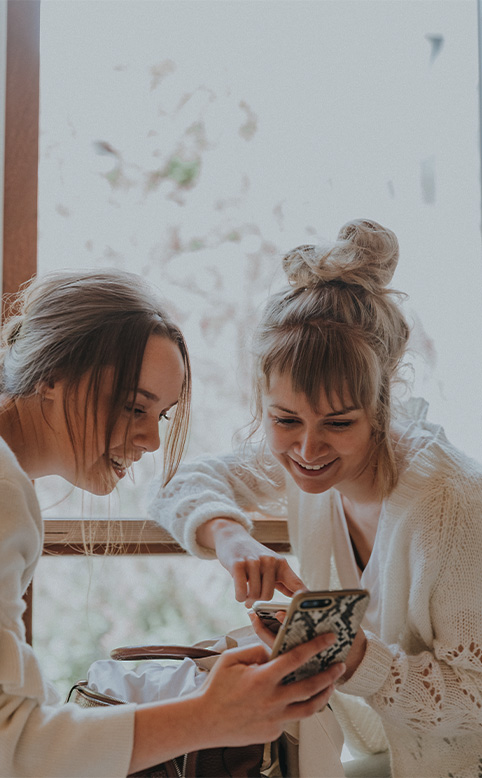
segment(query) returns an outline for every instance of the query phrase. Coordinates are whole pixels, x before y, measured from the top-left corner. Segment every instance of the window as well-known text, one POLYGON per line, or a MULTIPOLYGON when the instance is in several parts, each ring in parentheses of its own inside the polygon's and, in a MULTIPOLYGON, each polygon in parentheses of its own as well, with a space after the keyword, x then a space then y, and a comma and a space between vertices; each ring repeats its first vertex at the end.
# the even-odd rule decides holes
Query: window
MULTIPOLYGON (((401 258, 394 284, 411 295, 406 307, 414 322, 418 392, 430 399, 432 420, 442 422, 453 442, 482 459, 481 352, 480 177, 477 1, 325 0, 294 2, 182 0, 112 2, 43 0, 41 10, 41 56, 38 259, 40 272, 60 266, 117 266, 143 272, 167 297, 191 347, 195 382, 193 428, 188 456, 230 448, 232 433, 249 420, 249 334, 266 295, 283 283, 278 260, 287 248, 325 236, 334 237, 341 224, 355 216, 369 216, 394 229, 401 242, 401 258)), ((147 488, 160 465, 151 459, 136 475, 135 488, 125 480, 110 505, 72 493, 56 479, 42 479, 36 484, 46 516, 140 516, 145 512, 147 488)), ((47 591, 55 560, 43 560, 38 592, 47 591)), ((129 568, 133 587, 139 571, 129 568)), ((78 581, 69 560, 69 576, 78 581)))
MULTIPOLYGON (((394 284, 411 295, 406 309, 415 322, 414 345, 419 350, 417 390, 429 398, 432 418, 443 423, 452 440, 476 456, 482 456, 482 419, 478 391, 482 361, 477 333, 482 332, 480 238, 477 3, 378 1, 261 2, 61 2, 50 0, 42 5, 39 200, 39 268, 111 265, 141 271, 164 293, 185 333, 192 355, 194 378, 193 426, 188 456, 230 448, 232 433, 249 420, 249 341, 251 328, 268 293, 283 283, 279 259, 285 249, 324 235, 332 238, 347 219, 365 214, 394 229, 401 242, 401 258, 394 284)), ((156 469, 152 461, 135 473, 136 487, 123 482, 109 510, 129 517, 145 511, 145 492, 156 469)), ((43 504, 57 503, 48 515, 79 514, 81 499, 57 502, 51 483, 39 486, 43 504)))

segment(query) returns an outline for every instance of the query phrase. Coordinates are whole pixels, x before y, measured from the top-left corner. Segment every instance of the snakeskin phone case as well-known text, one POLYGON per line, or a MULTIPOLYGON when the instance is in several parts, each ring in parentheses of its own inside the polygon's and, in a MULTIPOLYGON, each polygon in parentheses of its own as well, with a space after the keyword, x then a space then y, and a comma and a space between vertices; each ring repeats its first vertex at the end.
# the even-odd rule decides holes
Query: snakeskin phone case
POLYGON ((365 590, 354 590, 299 592, 293 598, 284 623, 277 636, 273 649, 272 656, 283 653, 300 644, 306 642, 320 634, 332 632, 338 636, 335 644, 311 658, 309 661, 285 677, 282 683, 288 683, 317 674, 333 663, 344 661, 352 645, 369 602, 369 593, 365 590))

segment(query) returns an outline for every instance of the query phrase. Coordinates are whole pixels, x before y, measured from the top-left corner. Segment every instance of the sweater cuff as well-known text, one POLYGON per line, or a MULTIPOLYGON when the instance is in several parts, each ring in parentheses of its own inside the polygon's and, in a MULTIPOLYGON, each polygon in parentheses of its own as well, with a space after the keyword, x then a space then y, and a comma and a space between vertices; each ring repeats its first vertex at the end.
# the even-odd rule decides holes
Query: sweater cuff
POLYGON ((367 645, 366 650, 363 660, 348 681, 337 686, 338 691, 348 694, 368 698, 378 692, 385 682, 390 672, 393 656, 388 647, 376 636, 372 633, 366 631, 367 645))
POLYGON ((198 528, 211 519, 220 518, 225 518, 239 523, 246 529, 248 533, 252 530, 252 522, 243 512, 230 508, 226 510, 226 504, 221 502, 218 503, 210 502, 209 509, 203 506, 196 509, 191 513, 185 527, 184 542, 183 544, 189 553, 198 557, 206 559, 217 559, 216 554, 214 550, 200 545, 197 541, 196 536, 198 528))

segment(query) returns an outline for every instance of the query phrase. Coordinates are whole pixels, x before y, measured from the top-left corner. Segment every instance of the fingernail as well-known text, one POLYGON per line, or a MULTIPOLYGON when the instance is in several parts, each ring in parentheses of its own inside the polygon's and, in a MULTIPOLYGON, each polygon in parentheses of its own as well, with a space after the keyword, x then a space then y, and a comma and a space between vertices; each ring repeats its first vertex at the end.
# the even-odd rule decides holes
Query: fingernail
POLYGON ((326 640, 329 646, 333 645, 336 641, 337 637, 335 634, 331 633, 326 635, 325 636, 326 640))

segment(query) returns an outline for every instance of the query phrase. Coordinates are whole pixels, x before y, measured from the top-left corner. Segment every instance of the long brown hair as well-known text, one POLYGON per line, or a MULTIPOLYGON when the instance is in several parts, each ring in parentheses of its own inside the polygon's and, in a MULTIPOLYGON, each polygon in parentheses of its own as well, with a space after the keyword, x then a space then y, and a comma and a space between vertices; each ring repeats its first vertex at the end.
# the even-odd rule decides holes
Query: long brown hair
POLYGON ((72 413, 81 378, 88 376, 86 404, 84 410, 84 441, 86 431, 88 406, 93 412, 94 421, 98 414, 101 382, 107 365, 114 368, 111 400, 107 415, 104 450, 108 450, 114 426, 130 395, 136 392, 146 344, 151 334, 166 337, 179 347, 184 366, 184 380, 176 409, 171 420, 164 447, 164 483, 168 482, 176 471, 181 459, 187 436, 190 416, 191 374, 188 351, 181 331, 171 320, 163 305, 145 281, 136 274, 106 269, 97 271, 61 271, 34 278, 23 287, 10 306, 11 312, 2 329, 2 348, 0 354, 0 391, 10 398, 27 397, 35 393, 41 384, 50 385, 61 378, 65 383, 64 411, 71 442, 74 447, 72 413))

